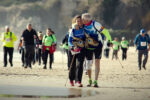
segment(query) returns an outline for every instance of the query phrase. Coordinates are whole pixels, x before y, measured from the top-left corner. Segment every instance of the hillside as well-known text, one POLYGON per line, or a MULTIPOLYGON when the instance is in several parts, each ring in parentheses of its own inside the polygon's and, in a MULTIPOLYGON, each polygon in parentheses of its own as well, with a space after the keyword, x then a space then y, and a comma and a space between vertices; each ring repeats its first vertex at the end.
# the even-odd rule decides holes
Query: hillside
POLYGON ((58 39, 59 40, 61 40, 68 28, 71 24, 71 20, 73 16, 77 14, 81 14, 85 12, 90 12, 96 20, 102 23, 106 28, 111 29, 111 33, 113 37, 116 36, 120 37, 124 35, 130 39, 132 39, 139 30, 141 28, 145 28, 146 30, 150 29, 150 0, 1 0, 0 7, 0 32, 4 31, 3 29, 5 25, 10 25, 12 30, 20 36, 20 35, 28 22, 32 23, 37 31, 43 31, 45 34, 45 30, 47 27, 51 27, 55 32, 58 39))

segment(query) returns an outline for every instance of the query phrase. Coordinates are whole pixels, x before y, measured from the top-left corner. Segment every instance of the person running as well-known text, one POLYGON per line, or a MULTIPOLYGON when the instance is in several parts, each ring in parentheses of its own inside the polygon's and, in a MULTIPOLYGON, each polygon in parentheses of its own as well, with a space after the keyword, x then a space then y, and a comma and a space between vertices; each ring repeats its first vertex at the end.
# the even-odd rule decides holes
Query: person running
POLYGON ((56 39, 55 35, 54 35, 52 30, 49 28, 46 30, 46 35, 44 35, 42 42, 43 46, 44 58, 44 65, 43 69, 47 69, 47 64, 48 54, 50 56, 49 61, 50 59, 49 64, 49 68, 52 69, 53 58, 53 54, 55 50, 56 46, 55 48, 56 44, 56 39))
POLYGON ((149 36, 144 29, 141 29, 139 34, 137 34, 135 38, 134 43, 136 46, 137 51, 138 49, 138 65, 140 71, 141 69, 141 65, 146 71, 146 65, 148 58, 148 51, 150 51, 150 37, 149 36), (142 57, 144 54, 144 59, 142 63, 142 57))
POLYGON ((113 54, 112 55, 112 61, 114 59, 114 55, 117 61, 118 58, 118 53, 120 45, 119 41, 118 43, 118 38, 116 37, 115 36, 114 41, 112 41, 113 54))
POLYGON ((111 39, 111 37, 109 33, 110 32, 100 33, 103 31, 104 27, 99 23, 93 20, 92 19, 91 15, 89 13, 85 13, 83 14, 82 15, 82 19, 84 26, 84 30, 86 34, 85 33, 86 37, 86 54, 87 64, 86 64, 88 69, 89 83, 87 86, 90 87, 88 86, 92 86, 92 80, 91 75, 92 69, 91 71, 92 63, 93 55, 95 55, 95 76, 94 87, 98 87, 98 78, 100 70, 100 61, 102 52, 103 42, 102 35, 100 34, 104 34, 107 39, 110 43, 111 39))
POLYGON ((122 37, 121 45, 122 53, 122 60, 126 60, 127 58, 127 51, 129 47, 129 43, 128 42, 125 38, 126 37, 122 37))
POLYGON ((22 37, 22 40, 25 47, 24 49, 25 57, 25 67, 24 68, 30 67, 31 69, 32 67, 31 63, 32 63, 34 59, 35 49, 35 39, 38 39, 38 37, 36 32, 33 28, 32 30, 32 26, 33 25, 29 24, 27 25, 27 29, 24 30, 21 37, 22 37))
POLYGON ((83 26, 81 18, 81 16, 75 16, 76 21, 75 25, 74 23, 70 34, 69 35, 68 43, 69 45, 70 50, 69 51, 72 56, 71 57, 71 61, 69 73, 69 77, 71 86, 74 86, 74 80, 76 84, 79 87, 83 87, 82 82, 83 68, 83 64, 85 56, 85 50, 84 45, 85 37, 84 33, 83 26))
POLYGON ((13 67, 13 55, 14 47, 14 43, 17 39, 17 38, 13 32, 11 32, 9 26, 7 26, 5 27, 5 31, 6 32, 2 33, 1 41, 2 39, 3 45, 4 59, 4 67, 7 67, 7 54, 9 54, 9 62, 11 67, 13 67))

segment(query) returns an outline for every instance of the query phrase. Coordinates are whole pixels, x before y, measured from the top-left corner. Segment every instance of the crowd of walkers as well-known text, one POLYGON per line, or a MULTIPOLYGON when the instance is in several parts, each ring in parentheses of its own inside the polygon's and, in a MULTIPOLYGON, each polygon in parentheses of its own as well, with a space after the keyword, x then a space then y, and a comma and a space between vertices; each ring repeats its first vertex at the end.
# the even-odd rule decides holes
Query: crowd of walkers
MULTIPOLYGON (((83 13, 85 14, 75 16, 72 21, 71 27, 69 27, 68 31, 64 38, 62 39, 62 43, 61 45, 65 50, 67 54, 68 62, 67 66, 69 71, 69 75, 70 85, 73 86, 76 84, 79 88, 83 86, 82 81, 82 77, 83 73, 84 65, 87 72, 87 74, 89 78, 87 86, 89 87, 93 86, 95 87, 99 87, 98 84, 98 79, 100 71, 100 64, 103 48, 104 50, 104 54, 106 58, 109 58, 110 47, 113 51, 112 56, 112 61, 114 58, 119 59, 118 54, 119 49, 121 48, 122 52, 122 60, 126 60, 127 58, 127 51, 129 47, 129 44, 125 37, 122 37, 121 43, 116 36, 113 41, 107 29, 102 26, 99 22, 95 21, 89 13, 83 13), (92 65, 94 60, 95 62, 95 77, 96 78, 92 79, 92 65)), ((41 33, 43 32, 38 32, 38 33, 33 29, 31 24, 28 24, 26 28, 23 32, 20 38, 20 43, 19 41, 18 49, 21 55, 22 66, 25 68, 32 68, 32 65, 38 62, 39 65, 43 64, 43 69, 47 69, 47 65, 51 70, 52 68, 52 64, 54 61, 54 53, 56 49, 57 42, 56 39, 55 34, 52 29, 48 28, 46 30, 46 34, 41 33), (49 55, 49 64, 47 64, 47 61, 49 55)), ((149 36, 144 29, 141 29, 140 33, 135 37, 135 39, 134 43, 138 51, 138 65, 140 71, 141 69, 141 65, 146 71, 146 65, 148 57, 148 52, 150 49, 150 38, 149 36), (142 63, 142 57, 144 54, 144 59, 142 63)), ((13 43, 17 40, 17 38, 14 33, 10 31, 9 26, 4 27, 6 31, 2 34, 1 39, 3 43, 4 57, 4 67, 8 66, 7 65, 7 54, 9 54, 9 62, 12 67, 13 65, 13 55, 14 47, 13 43)))

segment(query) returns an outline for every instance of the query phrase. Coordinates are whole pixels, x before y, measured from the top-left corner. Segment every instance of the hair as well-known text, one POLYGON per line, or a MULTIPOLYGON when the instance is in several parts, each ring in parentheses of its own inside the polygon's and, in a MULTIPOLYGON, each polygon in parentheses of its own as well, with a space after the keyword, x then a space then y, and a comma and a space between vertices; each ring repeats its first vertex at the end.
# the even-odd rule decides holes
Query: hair
POLYGON ((82 15, 82 19, 84 19, 90 21, 92 20, 92 17, 90 13, 83 13, 82 15))
POLYGON ((54 34, 55 34, 53 30, 51 28, 47 28, 47 30, 51 31, 53 35, 54 34))
POLYGON ((72 20, 72 24, 76 23, 76 21, 79 17, 81 20, 81 16, 80 15, 76 15, 72 20))

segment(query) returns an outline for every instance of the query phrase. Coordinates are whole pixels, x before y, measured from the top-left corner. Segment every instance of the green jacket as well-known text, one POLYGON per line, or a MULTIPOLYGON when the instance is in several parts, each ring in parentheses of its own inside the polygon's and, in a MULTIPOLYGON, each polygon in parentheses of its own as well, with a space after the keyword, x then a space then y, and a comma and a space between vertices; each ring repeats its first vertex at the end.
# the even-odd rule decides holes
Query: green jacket
POLYGON ((129 44, 127 40, 123 40, 122 42, 121 40, 121 47, 124 48, 128 48, 128 44, 129 44))
POLYGON ((113 50, 119 50, 120 43, 117 41, 112 41, 113 46, 113 50))
POLYGON ((3 46, 8 47, 14 47, 14 44, 13 44, 15 40, 16 42, 17 38, 14 33, 10 32, 6 33, 7 32, 3 33, 2 34, 1 39, 3 43, 3 46))
POLYGON ((48 35, 44 35, 43 39, 42 40, 42 44, 43 42, 44 46, 52 46, 53 43, 56 43, 56 38, 54 34, 53 34, 49 36, 48 35))

